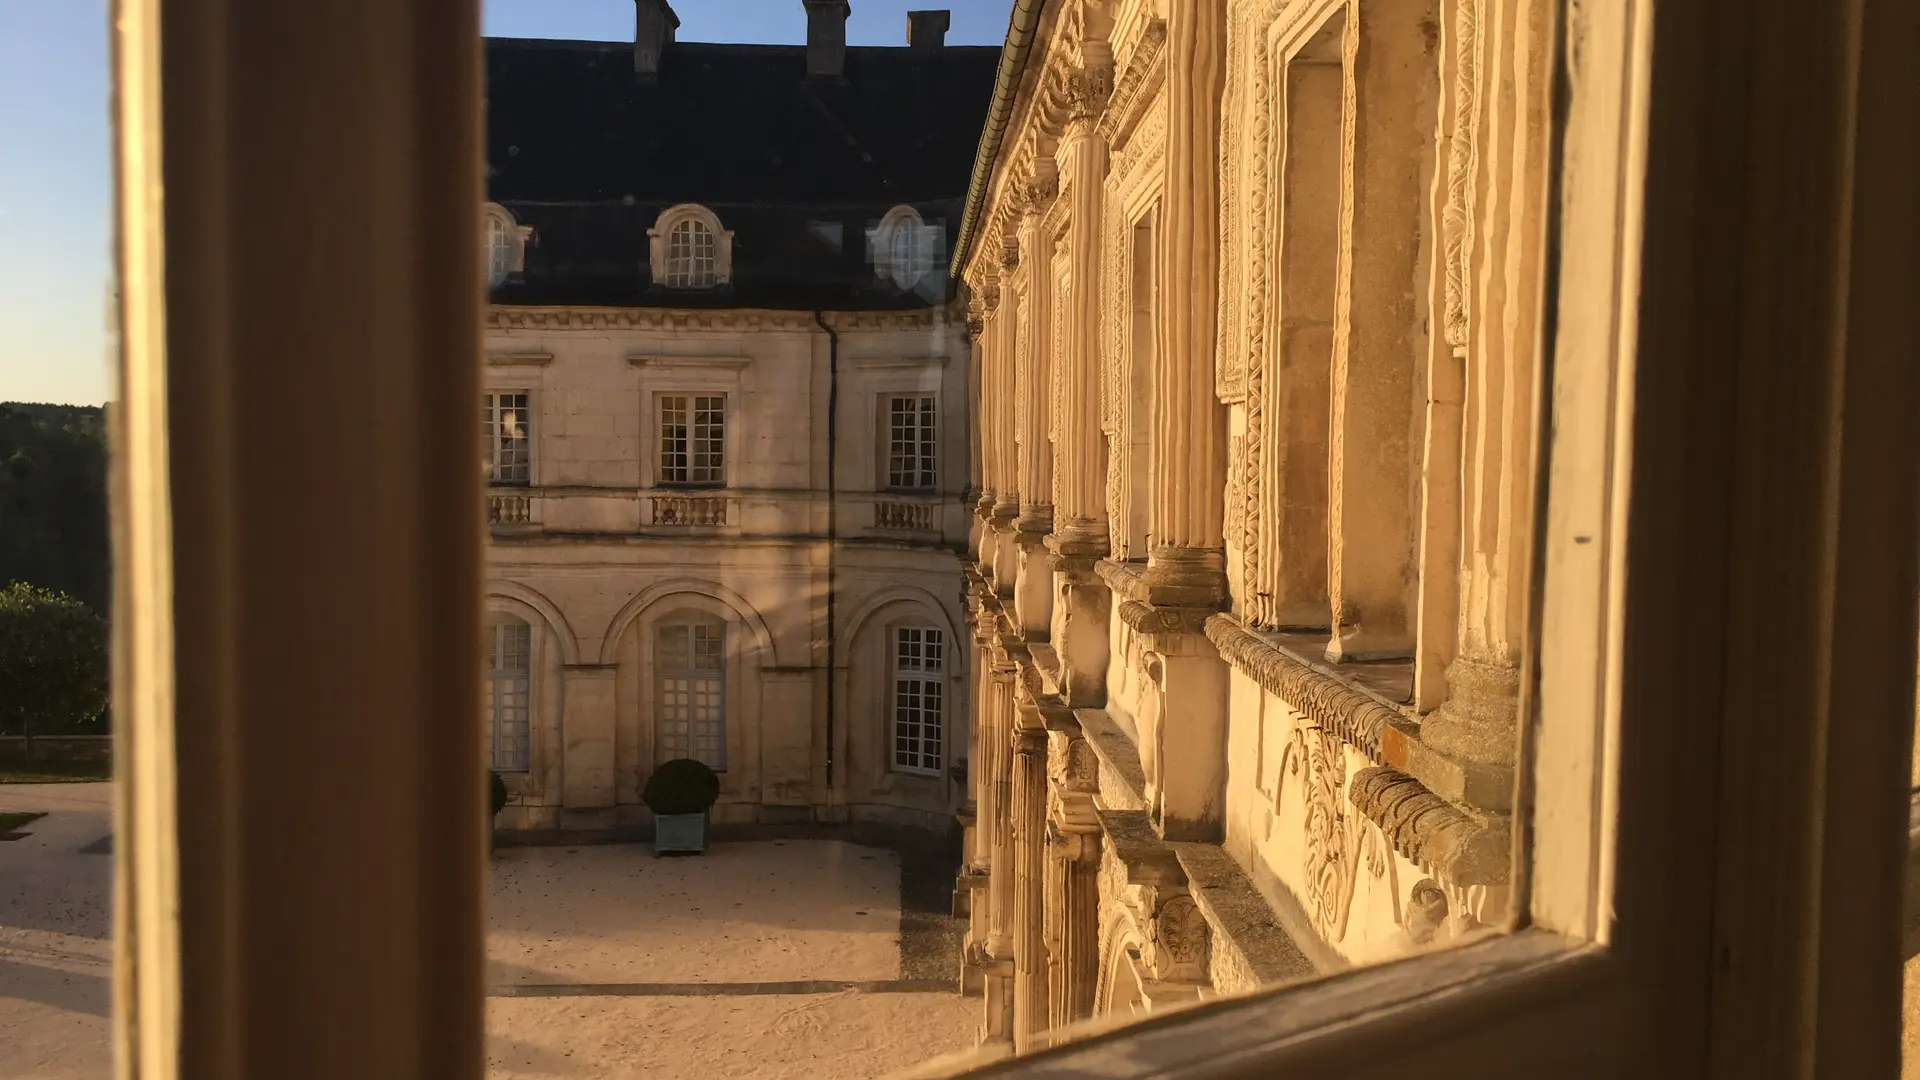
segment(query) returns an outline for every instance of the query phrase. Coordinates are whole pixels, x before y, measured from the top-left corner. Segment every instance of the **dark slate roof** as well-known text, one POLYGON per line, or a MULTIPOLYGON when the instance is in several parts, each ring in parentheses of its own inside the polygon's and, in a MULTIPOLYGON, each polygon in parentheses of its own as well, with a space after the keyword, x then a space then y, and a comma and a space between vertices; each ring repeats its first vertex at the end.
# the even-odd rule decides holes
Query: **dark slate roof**
POLYGON ((656 80, 635 76, 630 43, 488 39, 487 46, 488 195, 534 231, 524 271, 494 292, 495 303, 873 309, 927 306, 949 298, 944 271, 907 293, 875 281, 865 234, 891 207, 908 203, 951 238, 957 229, 997 68, 997 47, 904 48, 849 47, 844 81, 808 80, 804 47, 676 43, 666 47, 656 80), (648 279, 646 233, 662 209, 684 201, 707 205, 735 235, 733 284, 710 293, 664 292, 648 279))

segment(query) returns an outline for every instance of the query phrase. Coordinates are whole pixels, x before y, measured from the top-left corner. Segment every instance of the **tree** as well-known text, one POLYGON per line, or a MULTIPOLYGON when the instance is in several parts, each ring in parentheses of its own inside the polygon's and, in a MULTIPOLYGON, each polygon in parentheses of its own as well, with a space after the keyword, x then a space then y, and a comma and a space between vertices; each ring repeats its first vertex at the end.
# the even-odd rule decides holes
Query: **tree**
POLYGON ((18 582, 0 590, 0 688, 0 734, 97 734, 104 729, 109 696, 108 637, 106 623, 83 604, 69 596, 18 582))
POLYGON ((109 610, 111 563, 108 528, 106 415, 99 407, 0 403, 0 587, 13 582, 27 582, 72 596, 102 615, 109 610))

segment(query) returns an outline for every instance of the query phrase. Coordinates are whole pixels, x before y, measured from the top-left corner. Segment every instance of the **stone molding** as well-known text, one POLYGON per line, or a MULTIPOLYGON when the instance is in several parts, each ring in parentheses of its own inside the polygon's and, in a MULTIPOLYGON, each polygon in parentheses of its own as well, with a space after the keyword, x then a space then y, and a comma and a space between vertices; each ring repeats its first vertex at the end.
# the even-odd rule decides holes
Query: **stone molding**
POLYGON ((1378 766, 1359 770, 1349 784, 1349 802, 1378 826, 1394 848, 1422 869, 1460 887, 1505 885, 1510 879, 1510 851, 1511 819, 1501 815, 1479 819, 1430 791, 1415 778, 1390 767, 1378 766))
POLYGON ((1117 150, 1127 141, 1153 96, 1152 92, 1164 81, 1166 71, 1162 60, 1166 38, 1166 25, 1163 19, 1152 16, 1141 31, 1138 39, 1117 76, 1099 125, 1100 134, 1117 150))
POLYGON ((1117 612, 1122 621, 1138 633, 1158 635, 1177 634, 1199 634, 1205 630, 1211 617, 1216 614, 1212 608, 1194 608, 1154 605, 1144 601, 1126 599, 1119 604, 1117 612))
POLYGON ((1382 741, 1388 725, 1404 718, 1399 711, 1315 668, 1246 630, 1235 617, 1220 612, 1205 620, 1205 633, 1224 659, 1268 690, 1302 712, 1312 724, 1333 732, 1377 763, 1382 761, 1382 741))
MULTIPOLYGON (((653 331, 695 330, 815 332, 819 329, 810 312, 757 309, 707 309, 517 306, 489 305, 484 326, 490 330, 630 330, 653 331)), ((901 311, 831 312, 825 317, 835 330, 924 330, 964 321, 942 307, 901 311)))

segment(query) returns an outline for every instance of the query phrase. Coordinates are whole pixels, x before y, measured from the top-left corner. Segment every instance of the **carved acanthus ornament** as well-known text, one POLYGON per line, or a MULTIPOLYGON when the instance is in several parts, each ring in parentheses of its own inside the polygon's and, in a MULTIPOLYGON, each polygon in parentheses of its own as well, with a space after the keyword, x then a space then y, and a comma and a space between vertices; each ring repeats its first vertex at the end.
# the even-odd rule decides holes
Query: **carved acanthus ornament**
POLYGON ((1471 245, 1471 205, 1478 113, 1480 54, 1479 0, 1455 0, 1454 38, 1455 56, 1452 121, 1447 167, 1447 197, 1442 220, 1445 251, 1445 335, 1451 347, 1464 348, 1467 342, 1470 277, 1467 264, 1471 245))
POLYGON ((1306 715, 1308 721, 1337 735, 1376 762, 1380 761, 1382 736, 1388 724, 1402 716, 1396 710, 1293 657, 1248 631, 1232 615, 1214 614, 1204 623, 1207 636, 1230 665, 1250 675, 1259 685, 1306 715))
POLYGON ((1066 108, 1068 132, 1076 134, 1094 134, 1113 92, 1114 81, 1112 67, 1106 63, 1077 68, 1066 72, 1062 81, 1061 92, 1066 108))
POLYGON ((1195 901, 1188 895, 1183 893, 1162 900, 1149 925, 1148 941, 1143 957, 1152 976, 1163 981, 1199 982, 1204 980, 1210 941, 1210 930, 1195 901))

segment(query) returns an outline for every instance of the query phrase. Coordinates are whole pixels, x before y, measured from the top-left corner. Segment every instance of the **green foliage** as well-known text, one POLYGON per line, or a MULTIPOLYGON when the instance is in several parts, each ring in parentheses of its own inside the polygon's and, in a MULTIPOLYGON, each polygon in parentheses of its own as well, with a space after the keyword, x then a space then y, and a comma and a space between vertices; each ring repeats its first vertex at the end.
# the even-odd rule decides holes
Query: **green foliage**
POLYGON ((648 779, 643 790, 642 799, 655 814, 703 814, 717 801, 720 785, 718 776, 709 766, 697 760, 683 758, 668 761, 659 766, 648 779))
POLYGON ((490 789, 491 813, 495 818, 507 804, 509 800, 509 792, 504 780, 499 773, 490 771, 490 789))
POLYGON ((0 688, 0 734, 18 735, 103 734, 109 693, 107 625, 81 602, 65 595, 19 583, 0 589, 0 688))
POLYGON ((0 403, 0 587, 13 582, 27 582, 73 596, 99 614, 109 611, 111 566, 107 486, 107 443, 105 410, 98 407, 0 403))

